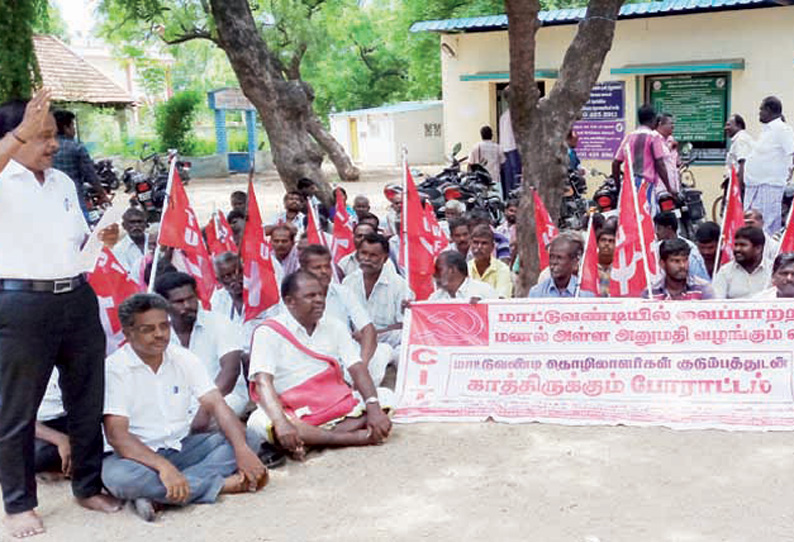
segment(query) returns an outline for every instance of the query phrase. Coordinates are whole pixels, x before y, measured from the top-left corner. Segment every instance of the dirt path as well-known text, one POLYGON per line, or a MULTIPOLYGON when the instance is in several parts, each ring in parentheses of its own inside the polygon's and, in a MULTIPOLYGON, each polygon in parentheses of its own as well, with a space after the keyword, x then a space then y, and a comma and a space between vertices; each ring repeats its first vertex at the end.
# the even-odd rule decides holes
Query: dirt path
POLYGON ((84 511, 72 503, 66 483, 40 486, 41 512, 50 532, 37 541, 161 542, 368 541, 431 541, 646 542, 743 541, 776 542, 794 540, 794 487, 794 433, 731 433, 716 431, 676 432, 660 428, 574 427, 535 424, 514 426, 487 424, 397 425, 392 439, 383 447, 332 451, 312 455, 306 464, 291 464, 273 472, 271 484, 261 494, 226 497, 216 504, 167 512, 156 524, 145 524, 127 511, 108 517, 84 511))

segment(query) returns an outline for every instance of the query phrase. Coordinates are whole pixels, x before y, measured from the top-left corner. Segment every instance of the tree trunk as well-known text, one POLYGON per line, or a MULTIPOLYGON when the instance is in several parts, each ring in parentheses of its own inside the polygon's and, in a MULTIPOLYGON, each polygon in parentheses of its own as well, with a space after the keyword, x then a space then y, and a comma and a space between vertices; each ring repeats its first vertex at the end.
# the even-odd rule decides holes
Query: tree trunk
MULTIPOLYGON (((333 139, 325 130, 319 137, 314 134, 319 132, 314 125, 318 120, 312 109, 313 94, 310 87, 300 80, 287 80, 284 75, 284 67, 262 38, 253 17, 247 0, 211 0, 211 9, 218 34, 218 44, 224 50, 237 77, 242 91, 256 108, 261 118, 269 140, 274 163, 283 183, 288 190, 295 190, 298 180, 305 177, 320 182, 320 192, 324 199, 330 200, 330 189, 322 172, 323 151, 318 142, 321 138, 324 145, 330 146, 333 139)), ((344 152, 336 141, 338 149, 331 155, 337 167, 343 166, 339 176, 346 180, 356 169, 347 159, 347 164, 337 155, 344 152)))
POLYGON ((309 132, 315 140, 327 154, 329 158, 334 164, 341 179, 349 182, 358 181, 360 176, 360 169, 354 165, 342 146, 326 129, 318 117, 313 112, 308 125, 309 132))
MULTIPOLYGON (((534 75, 535 61, 536 33, 540 26, 538 15, 540 8, 539 0, 506 0, 505 4, 509 22, 510 72, 509 104, 512 124, 518 149, 521 155, 524 187, 535 186, 554 221, 559 217, 560 205, 567 181, 567 164, 565 137, 585 104, 601 70, 606 55, 611 48, 617 15, 624 0, 590 0, 584 20, 579 23, 576 35, 566 51, 559 77, 547 97, 540 99, 534 75)), ((519 278, 518 295, 524 295, 537 280, 539 269, 538 247, 536 241, 534 203, 529 190, 524 190, 518 221, 519 251, 522 267, 519 278)))

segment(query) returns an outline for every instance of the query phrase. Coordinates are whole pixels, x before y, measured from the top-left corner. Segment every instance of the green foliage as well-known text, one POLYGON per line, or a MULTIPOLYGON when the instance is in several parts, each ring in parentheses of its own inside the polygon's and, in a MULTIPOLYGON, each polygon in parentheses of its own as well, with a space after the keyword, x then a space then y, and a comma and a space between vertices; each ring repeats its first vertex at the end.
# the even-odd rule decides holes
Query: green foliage
POLYGON ((193 151, 194 140, 193 129, 193 122, 197 113, 197 109, 202 99, 202 94, 192 91, 187 91, 176 94, 166 102, 156 107, 156 129, 160 142, 160 149, 164 151, 170 148, 178 149, 181 154, 190 155, 193 151))
POLYGON ((33 47, 32 37, 35 24, 48 24, 47 0, 16 0, 0 2, 0 103, 13 98, 29 98, 35 85, 40 83, 40 77, 33 47))

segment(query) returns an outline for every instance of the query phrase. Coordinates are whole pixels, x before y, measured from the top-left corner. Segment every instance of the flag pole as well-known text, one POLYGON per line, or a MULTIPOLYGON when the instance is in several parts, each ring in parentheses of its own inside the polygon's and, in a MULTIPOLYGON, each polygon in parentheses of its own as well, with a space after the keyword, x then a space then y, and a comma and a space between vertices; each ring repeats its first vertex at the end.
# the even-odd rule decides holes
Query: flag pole
POLYGON ((584 269, 585 260, 587 255, 592 231, 593 223, 593 218, 591 214, 589 218, 588 225, 584 246, 584 250, 579 266, 578 278, 577 285, 574 296, 576 298, 578 298, 580 293, 582 276, 584 269))
POLYGON ((161 255, 160 237, 162 232, 162 223, 166 213, 170 204, 170 197, 172 186, 174 173, 176 165, 176 155, 172 160, 169 167, 169 171, 166 188, 166 192, 164 200, 164 208, 161 216, 160 225, 158 229, 157 240, 155 251, 153 258, 147 293, 153 293, 157 270, 157 269, 161 255))
MULTIPOLYGON (((794 202, 791 203, 787 216, 786 222, 783 226, 783 234, 780 239, 775 255, 774 261, 781 252, 784 240, 786 239, 786 235, 790 226, 793 214, 794 208, 794 202)), ((791 178, 794 169, 790 170, 788 178, 791 178)))
POLYGON ((403 254, 403 260, 405 268, 405 276, 410 290, 411 287, 410 279, 407 229, 407 171, 408 166, 407 157, 408 152, 406 145, 401 148, 402 156, 402 196, 400 228, 400 236, 401 244, 400 248, 403 254))
MULTIPOLYGON (((646 276, 646 282, 649 293, 652 288, 651 277, 647 255, 647 248, 645 242, 639 209, 637 189, 635 182, 631 149, 627 143, 626 148, 626 161, 630 177, 630 181, 635 212, 637 223, 640 242, 642 253, 643 264, 646 276)), ((626 186, 624 181, 622 189, 626 186)))
POLYGON ((723 213, 722 222, 720 226, 720 235, 718 241, 717 250, 715 254, 715 260, 712 274, 712 278, 715 276, 720 265, 721 257, 721 253, 723 242, 724 230, 732 192, 735 173, 735 169, 732 165, 729 180, 728 189, 726 193, 725 208, 723 213))

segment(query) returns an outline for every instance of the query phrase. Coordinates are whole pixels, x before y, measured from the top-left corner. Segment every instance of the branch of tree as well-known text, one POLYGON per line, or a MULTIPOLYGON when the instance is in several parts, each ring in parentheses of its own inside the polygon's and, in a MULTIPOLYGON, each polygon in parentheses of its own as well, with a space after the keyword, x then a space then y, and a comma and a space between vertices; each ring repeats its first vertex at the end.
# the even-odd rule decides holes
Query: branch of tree
POLYGON ((307 49, 307 43, 301 43, 293 54, 286 72, 287 78, 296 80, 301 79, 300 66, 307 49))
POLYGON ((174 38, 168 39, 163 36, 161 38, 163 42, 169 45, 174 45, 197 39, 206 39, 218 45, 217 41, 208 30, 205 29, 193 28, 177 35, 174 38))

